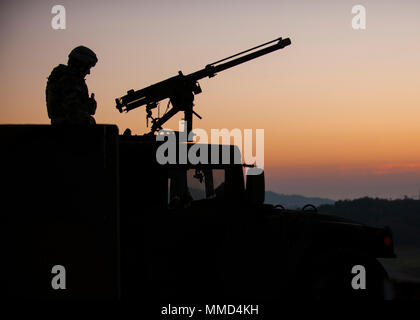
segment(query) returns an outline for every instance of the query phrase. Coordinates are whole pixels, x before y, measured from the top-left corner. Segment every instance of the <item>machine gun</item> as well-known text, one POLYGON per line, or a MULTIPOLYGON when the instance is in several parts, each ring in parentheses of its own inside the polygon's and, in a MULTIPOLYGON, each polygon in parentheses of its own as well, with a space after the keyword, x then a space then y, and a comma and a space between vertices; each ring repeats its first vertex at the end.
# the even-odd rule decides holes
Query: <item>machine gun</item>
POLYGON ((192 120, 193 114, 202 119, 193 109, 194 105, 194 95, 201 93, 202 91, 198 81, 206 77, 214 77, 217 73, 272 52, 283 48, 291 44, 290 38, 283 39, 279 38, 268 42, 207 65, 202 69, 187 75, 179 71, 178 75, 136 91, 130 89, 126 95, 116 99, 116 107, 120 112, 127 112, 141 106, 146 105, 147 123, 149 118, 152 120, 151 134, 161 129, 163 124, 165 123, 176 114, 182 110, 185 114, 185 119, 187 122, 187 135, 192 131, 192 120), (169 98, 168 109, 170 103, 173 107, 167 111, 163 116, 154 118, 151 111, 158 106, 159 101, 163 100, 169 98), (275 42, 274 45, 266 46, 275 42), (258 48, 265 47, 261 49, 258 48))

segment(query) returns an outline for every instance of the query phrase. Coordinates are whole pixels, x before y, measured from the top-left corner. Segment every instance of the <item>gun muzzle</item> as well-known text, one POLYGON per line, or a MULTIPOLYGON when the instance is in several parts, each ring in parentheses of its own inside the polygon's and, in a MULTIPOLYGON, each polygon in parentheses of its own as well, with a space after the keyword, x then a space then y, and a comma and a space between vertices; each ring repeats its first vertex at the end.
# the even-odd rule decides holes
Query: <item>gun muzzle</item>
POLYGON ((282 39, 280 40, 283 47, 285 47, 291 44, 291 42, 290 38, 285 38, 287 39, 282 39))

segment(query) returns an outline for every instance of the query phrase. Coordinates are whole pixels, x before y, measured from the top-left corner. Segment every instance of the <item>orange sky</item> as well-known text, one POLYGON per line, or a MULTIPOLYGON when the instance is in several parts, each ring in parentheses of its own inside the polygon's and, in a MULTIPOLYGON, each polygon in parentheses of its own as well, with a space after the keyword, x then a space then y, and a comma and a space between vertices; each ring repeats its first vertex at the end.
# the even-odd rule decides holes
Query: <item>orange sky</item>
MULTIPOLYGON (((204 92, 196 97, 196 110, 204 119, 195 121, 194 125, 208 130, 212 128, 261 128, 265 130, 265 161, 268 188, 281 193, 294 193, 335 198, 351 198, 364 195, 394 197, 417 195, 420 188, 420 94, 418 88, 420 38, 419 1, 412 1, 304 1, 225 1, 60 1, 66 9, 67 30, 52 30, 51 25, 51 9, 55 1, 2 1, 0 13, 0 65, 2 72, 0 87, 3 102, 0 111, 0 123, 48 123, 44 94, 46 79, 54 65, 66 63, 68 51, 81 43, 96 51, 100 60, 86 80, 90 90, 94 92, 99 105, 96 116, 97 123, 116 123, 122 132, 128 126, 136 133, 146 133, 144 108, 121 114, 114 108, 114 100, 130 89, 138 89, 177 74, 178 70, 188 73, 202 68, 209 63, 280 36, 292 38, 291 46, 221 73, 214 78, 199 81, 204 92), (354 4, 363 4, 367 11, 367 30, 353 30, 351 9, 354 4)), ((181 116, 167 125, 175 129, 181 116)))

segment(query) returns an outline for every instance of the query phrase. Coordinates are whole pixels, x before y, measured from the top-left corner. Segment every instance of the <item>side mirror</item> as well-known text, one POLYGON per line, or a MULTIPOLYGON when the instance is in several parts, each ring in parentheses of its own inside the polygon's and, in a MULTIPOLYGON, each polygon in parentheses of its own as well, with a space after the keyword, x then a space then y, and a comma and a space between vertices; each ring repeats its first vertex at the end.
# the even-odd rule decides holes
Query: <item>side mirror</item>
POLYGON ((248 201, 255 205, 263 205, 265 198, 265 181, 264 170, 257 168, 251 168, 247 170, 246 177, 246 196, 248 201))

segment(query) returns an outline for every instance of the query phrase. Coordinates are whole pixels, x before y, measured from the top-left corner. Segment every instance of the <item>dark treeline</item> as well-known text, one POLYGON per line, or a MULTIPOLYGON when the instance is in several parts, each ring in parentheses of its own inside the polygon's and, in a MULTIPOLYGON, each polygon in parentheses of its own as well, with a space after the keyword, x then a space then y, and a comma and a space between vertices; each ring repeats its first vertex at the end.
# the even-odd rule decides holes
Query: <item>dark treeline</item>
POLYGON ((365 197, 353 200, 340 200, 331 205, 320 205, 319 212, 327 214, 339 216, 374 226, 388 226, 393 230, 395 245, 414 245, 420 247, 420 200, 415 200, 408 198, 392 200, 365 197))

